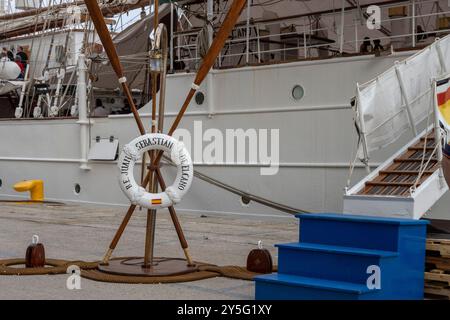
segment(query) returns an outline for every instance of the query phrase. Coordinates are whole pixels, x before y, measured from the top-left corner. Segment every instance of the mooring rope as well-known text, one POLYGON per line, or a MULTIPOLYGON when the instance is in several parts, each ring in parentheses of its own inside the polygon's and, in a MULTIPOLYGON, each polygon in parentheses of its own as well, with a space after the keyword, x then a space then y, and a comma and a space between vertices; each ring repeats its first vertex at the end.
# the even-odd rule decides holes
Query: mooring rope
MULTIPOLYGON (((245 197, 250 200, 272 208, 277 210, 291 214, 307 213, 311 213, 311 212, 301 209, 291 207, 287 205, 276 202, 244 191, 213 178, 194 169, 194 176, 208 183, 216 186, 232 193, 240 196, 245 197)), ((175 167, 175 165, 168 156, 163 156, 165 163, 170 165, 175 167)))
MULTIPOLYGON (((158 276, 145 276, 123 275, 114 274, 103 272, 98 269, 99 262, 74 261, 59 259, 46 259, 46 266, 35 268, 25 268, 25 259, 21 258, 7 259, 0 260, 0 275, 11 276, 50 275, 63 274, 67 273, 67 269, 71 266, 75 265, 79 267, 81 277, 96 281, 118 283, 140 283, 145 284, 168 283, 186 282, 200 280, 217 277, 223 277, 251 281, 256 276, 260 274, 249 271, 244 267, 234 266, 220 266, 199 262, 195 262, 197 266, 197 270, 190 273, 176 275, 158 276)), ((113 260, 122 260, 127 258, 121 257, 110 259, 113 260)), ((275 266, 273 272, 278 271, 275 266)))
POLYGON ((21 265, 19 266, 25 265, 25 258, 15 258, 13 259, 8 259, 0 260, 0 275, 43 275, 62 274, 66 273, 68 267, 72 265, 76 265, 82 269, 87 270, 92 269, 96 269, 98 265, 98 262, 70 261, 59 259, 46 259, 46 266, 44 267, 31 268, 21 267, 12 267, 21 265))

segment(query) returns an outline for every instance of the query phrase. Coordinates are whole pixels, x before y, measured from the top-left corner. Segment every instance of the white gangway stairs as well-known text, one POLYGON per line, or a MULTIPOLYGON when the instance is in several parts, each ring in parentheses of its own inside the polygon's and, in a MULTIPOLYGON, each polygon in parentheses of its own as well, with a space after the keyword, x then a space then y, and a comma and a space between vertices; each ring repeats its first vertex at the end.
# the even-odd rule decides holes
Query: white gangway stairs
POLYGON ((412 139, 376 169, 353 186, 345 190, 343 212, 349 214, 420 219, 448 190, 441 167, 442 155, 442 143, 448 143, 448 127, 443 126, 442 116, 437 105, 436 82, 450 77, 450 35, 437 40, 431 45, 392 67, 376 78, 362 85, 357 85, 355 104, 355 122, 359 136, 358 158, 369 168, 369 155, 391 144, 408 131, 412 132, 412 139), (421 132, 417 132, 419 127, 427 128, 421 132))

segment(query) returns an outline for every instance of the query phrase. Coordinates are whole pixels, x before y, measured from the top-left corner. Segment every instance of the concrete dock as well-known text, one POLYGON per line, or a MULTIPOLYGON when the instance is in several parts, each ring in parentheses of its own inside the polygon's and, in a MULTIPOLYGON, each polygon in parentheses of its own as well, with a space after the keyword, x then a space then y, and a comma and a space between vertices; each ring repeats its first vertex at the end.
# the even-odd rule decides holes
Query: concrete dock
MULTIPOLYGON (((125 207, 102 207, 87 205, 66 204, 62 205, 38 204, 22 204, 0 203, 0 259, 15 258, 22 258, 34 234, 39 235, 41 241, 45 246, 47 258, 74 260, 95 261, 101 260, 126 211, 125 207)), ((42 276, 0 276, 0 300, 7 299, 254 299, 254 282, 219 277, 200 281, 171 284, 119 284, 98 282, 82 278, 81 283, 81 290, 67 290, 66 285, 67 274, 42 276)), ((257 246, 258 240, 262 240, 264 244, 271 252, 275 263, 277 259, 274 244, 295 241, 298 237, 298 221, 292 216, 287 215, 269 216, 248 216, 192 213, 179 212, 179 218, 186 236, 194 260, 220 265, 230 265, 245 266, 248 253, 257 246)), ((113 256, 143 256, 145 235, 146 211, 137 209, 115 251, 113 256)), ((158 215, 155 248, 155 256, 176 257, 183 257, 183 253, 169 215, 162 210, 158 215)))

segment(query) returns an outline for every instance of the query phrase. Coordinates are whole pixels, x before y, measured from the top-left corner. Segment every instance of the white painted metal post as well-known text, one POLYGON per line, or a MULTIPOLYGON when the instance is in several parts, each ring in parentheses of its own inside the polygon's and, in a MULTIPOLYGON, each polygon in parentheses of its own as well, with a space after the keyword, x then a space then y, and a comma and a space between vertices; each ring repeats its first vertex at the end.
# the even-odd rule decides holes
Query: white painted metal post
POLYGON ((42 118, 42 107, 41 109, 42 101, 43 99, 41 94, 39 94, 38 97, 36 105, 33 110, 33 117, 36 118, 42 118))
MULTIPOLYGON (((211 119, 214 113, 214 95, 213 70, 212 70, 208 73, 207 78, 207 85, 208 93, 207 97, 208 105, 208 115, 211 119)), ((207 5, 207 10, 208 28, 207 26, 208 34, 208 43, 209 47, 212 43, 213 39, 213 34, 212 21, 214 17, 214 1, 212 0, 208 0, 207 5)))
POLYGON ((23 107, 22 109, 25 94, 28 76, 29 74, 29 64, 27 64, 24 77, 24 81, 22 85, 20 97, 18 106, 15 111, 15 117, 17 118, 21 118, 23 114, 23 107))
MULTIPOLYGON (((178 55, 176 55, 179 61, 180 60, 181 62, 181 49, 180 47, 182 42, 181 39, 182 36, 179 34, 177 34, 176 40, 177 50, 176 48, 177 54, 178 55)), ((183 27, 180 19, 179 22, 180 28, 181 30, 179 31, 183 31, 183 27)), ((181 12, 180 18, 183 13, 181 12)), ((176 12, 180 12, 179 10, 176 12)))
POLYGON ((343 53, 344 43, 344 33, 345 15, 345 0, 342 0, 341 18, 340 35, 340 51, 341 55, 343 53))
POLYGON ((415 47, 416 45, 416 40, 415 36, 416 28, 416 19, 415 14, 416 16, 415 9, 415 0, 413 0, 411 1, 412 7, 412 47, 415 47))
POLYGON ((212 23, 214 16, 213 7, 214 9, 214 1, 212 0, 208 0, 207 3, 207 16, 208 24, 207 22, 208 40, 208 48, 212 43, 213 39, 213 35, 214 29, 213 31, 212 23))
POLYGON ((399 69, 399 63, 397 60, 395 63, 395 68, 396 74, 399 84, 401 93, 403 100, 405 103, 407 115, 409 120, 412 131, 413 131, 414 137, 418 135, 417 129, 414 123, 411 109, 408 97, 407 97, 402 76, 399 69))
POLYGON ((260 41, 260 37, 259 26, 257 25, 255 25, 257 39, 257 43, 258 59, 258 63, 261 63, 261 52, 260 41))
POLYGON ((305 60, 308 56, 307 53, 307 49, 306 32, 306 26, 303 26, 303 42, 304 56, 305 60))
POLYGON ((434 129, 435 139, 437 147, 437 157, 439 168, 439 175, 440 185, 442 189, 446 184, 443 172, 442 163, 443 156, 442 147, 442 143, 441 130, 440 125, 438 104, 436 90, 436 79, 433 78, 431 91, 432 95, 432 99, 434 115, 434 129))
POLYGON ((171 2, 170 7, 171 12, 170 13, 170 26, 171 24, 170 33, 170 41, 169 46, 170 50, 169 57, 170 71, 173 72, 174 68, 174 60, 173 56, 174 52, 173 47, 173 39, 174 31, 173 33, 174 25, 174 16, 173 12, 174 10, 174 6, 173 2, 171 2))
POLYGON ((364 117, 363 113, 361 109, 360 98, 360 90, 359 83, 357 83, 356 86, 357 87, 356 92, 356 106, 357 108, 360 125, 361 137, 361 141, 363 149, 364 156, 365 166, 367 173, 371 172, 369 164, 369 155, 366 136, 366 130, 364 121, 364 117))
POLYGON ((62 83, 63 79, 65 75, 65 69, 61 69, 57 74, 57 85, 55 90, 54 97, 53 105, 50 109, 49 116, 54 117, 52 116, 57 116, 59 110, 58 105, 60 94, 62 83))
POLYGON ((251 0, 247 0, 247 4, 246 27, 246 63, 248 66, 249 62, 249 54, 250 48, 249 50, 250 40, 250 16, 251 0))
POLYGON ((358 24, 356 20, 355 23, 355 52, 358 53, 359 53, 358 37, 358 24))
POLYGON ((442 51, 440 44, 440 40, 437 40, 435 44, 436 49, 438 54, 439 62, 440 60, 441 69, 441 74, 448 73, 448 71, 444 57, 442 51))
POLYGON ((91 169, 87 166, 88 158, 87 160, 88 149, 88 138, 89 122, 87 116, 87 96, 86 92, 87 88, 86 81, 86 76, 87 68, 84 54, 79 54, 78 59, 78 79, 77 83, 78 105, 78 113, 79 119, 77 123, 80 124, 80 169, 87 170, 91 169))
POLYGON ((442 167, 442 160, 443 156, 442 149, 442 142, 441 129, 439 117, 439 107, 437 99, 436 88, 436 79, 433 79, 431 86, 431 94, 433 95, 431 100, 433 104, 434 118, 434 138, 436 141, 437 148, 436 152, 437 152, 436 156, 439 164, 439 181, 442 189, 446 184, 445 180, 444 173, 442 167))

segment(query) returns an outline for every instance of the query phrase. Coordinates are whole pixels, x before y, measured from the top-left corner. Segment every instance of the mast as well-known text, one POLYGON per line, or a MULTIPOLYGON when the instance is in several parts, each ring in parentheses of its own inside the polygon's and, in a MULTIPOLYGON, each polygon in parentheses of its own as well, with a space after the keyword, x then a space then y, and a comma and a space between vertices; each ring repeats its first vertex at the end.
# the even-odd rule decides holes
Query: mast
POLYGON ((80 125, 80 148, 81 152, 80 163, 80 168, 84 170, 88 170, 90 169, 87 164, 88 160, 88 154, 89 128, 89 122, 87 116, 87 98, 86 94, 87 88, 86 78, 87 68, 85 59, 85 55, 83 53, 78 56, 78 73, 77 90, 78 112, 79 118, 78 122, 80 125))
MULTIPOLYGON (((154 249, 154 244, 156 224, 156 210, 152 209, 147 209, 147 218, 146 237, 145 244, 144 263, 144 267, 151 267, 153 263, 154 249)), ((152 101, 151 124, 151 132, 154 133, 157 131, 156 112, 157 74, 150 69, 151 81, 152 101)), ((159 17, 158 13, 159 9, 159 0, 154 0, 154 17, 153 34, 156 42, 156 34, 159 22, 159 17)), ((150 181, 149 192, 156 193, 158 188, 156 179, 154 172, 150 170, 150 181)), ((150 155, 150 165, 154 159, 155 153, 153 150, 150 155)), ((166 70, 161 70, 160 74, 166 72, 166 70)), ((163 117, 160 113, 158 117, 163 117)))

